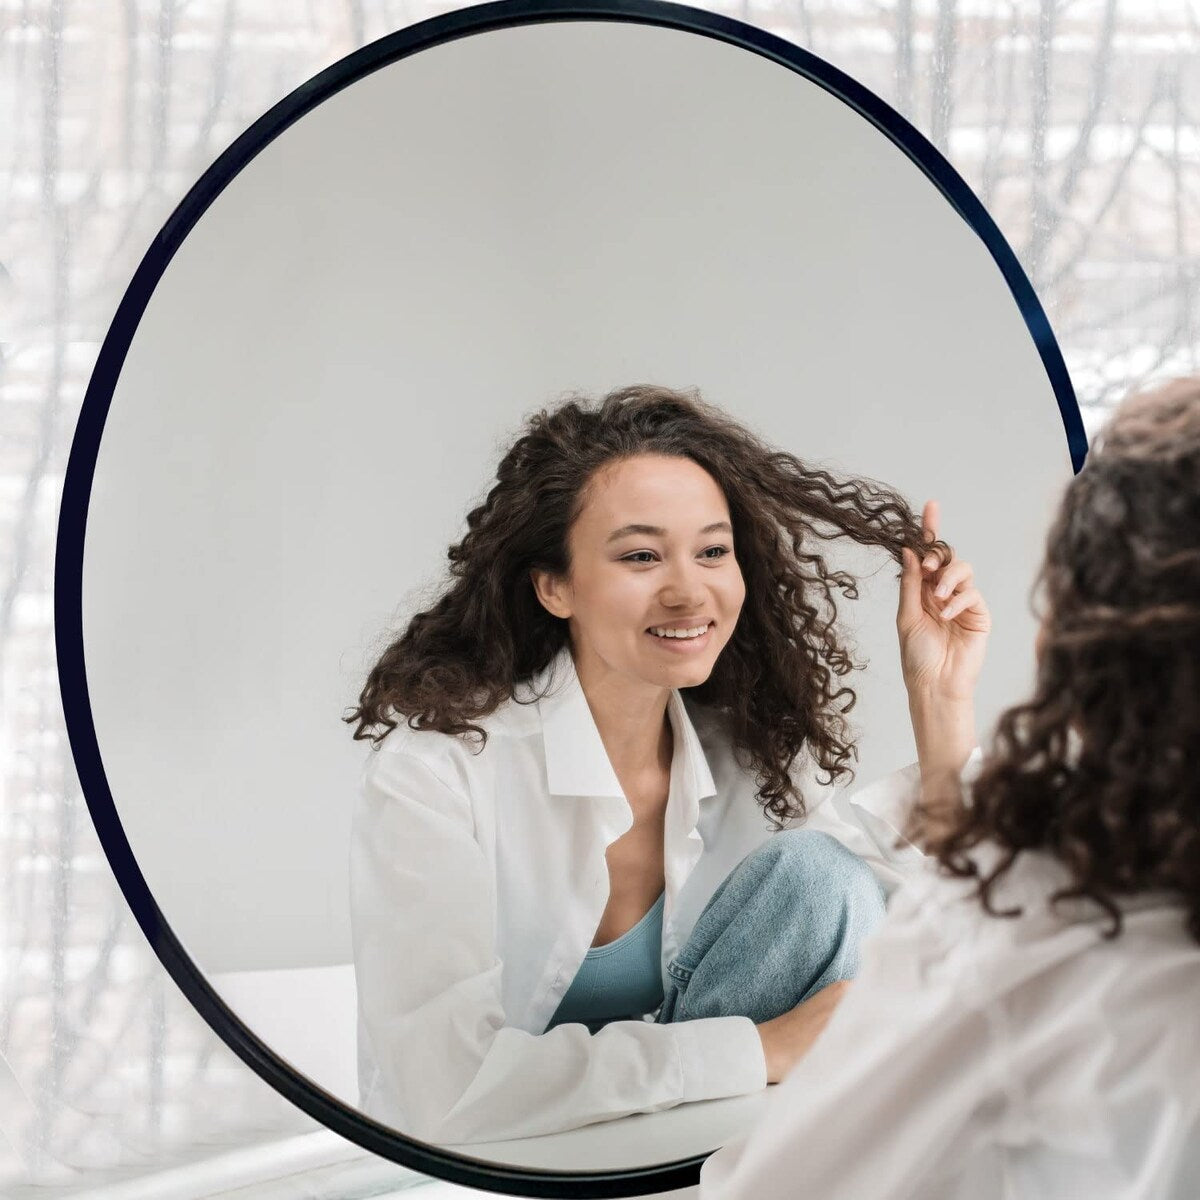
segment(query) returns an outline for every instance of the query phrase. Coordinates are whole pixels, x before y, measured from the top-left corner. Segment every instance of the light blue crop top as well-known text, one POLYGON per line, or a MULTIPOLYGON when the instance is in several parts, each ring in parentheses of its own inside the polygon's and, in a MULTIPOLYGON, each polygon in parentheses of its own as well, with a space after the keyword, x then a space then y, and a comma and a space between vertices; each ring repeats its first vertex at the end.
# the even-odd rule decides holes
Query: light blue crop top
POLYGON ((635 1019, 660 1007, 664 997, 661 973, 662 914, 665 898, 664 892, 638 923, 619 938, 607 944, 589 949, 575 977, 546 1028, 569 1022, 585 1023, 593 1034, 610 1020, 635 1019))

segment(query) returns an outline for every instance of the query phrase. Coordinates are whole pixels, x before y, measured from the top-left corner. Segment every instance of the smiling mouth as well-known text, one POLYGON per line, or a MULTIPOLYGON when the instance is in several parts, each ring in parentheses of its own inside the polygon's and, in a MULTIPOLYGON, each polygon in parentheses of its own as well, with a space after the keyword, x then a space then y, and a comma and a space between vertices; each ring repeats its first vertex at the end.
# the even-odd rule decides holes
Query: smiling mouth
MULTIPOLYGON (((681 642, 689 642, 703 640, 715 625, 715 621, 710 621, 704 628, 703 632, 697 635, 685 636, 679 636, 674 634, 664 635, 656 634, 653 627, 649 627, 645 630, 646 634, 660 641, 681 642)), ((695 628, 695 626, 690 626, 689 628, 695 628)))

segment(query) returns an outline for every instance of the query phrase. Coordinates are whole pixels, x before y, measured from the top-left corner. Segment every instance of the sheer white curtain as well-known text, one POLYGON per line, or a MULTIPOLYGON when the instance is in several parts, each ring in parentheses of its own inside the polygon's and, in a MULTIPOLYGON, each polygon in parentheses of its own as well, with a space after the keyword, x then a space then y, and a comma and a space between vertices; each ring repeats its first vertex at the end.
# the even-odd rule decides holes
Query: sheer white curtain
MULTIPOLYGON (((5 0, 0 3, 0 725, 0 1150, 0 1191, 16 1197, 55 1180, 65 1192, 186 1168, 168 1177, 177 1196, 300 1171, 308 1197, 344 1193, 354 1169, 360 1194, 404 1181, 406 1173, 390 1164, 348 1160, 349 1146, 319 1132, 232 1056, 191 1011, 148 949, 107 868, 74 775, 59 702, 51 625, 53 548, 62 477, 75 419, 100 343, 129 278, 156 231, 203 169, 264 110, 301 82, 366 41, 453 7, 398 0, 5 0)), ((902 112, 939 147, 982 198, 1034 282, 1060 342, 1090 430, 1129 387, 1196 369, 1195 281, 1200 200, 1199 4, 1189 0, 750 0, 709 7, 793 40, 850 73, 902 112)))

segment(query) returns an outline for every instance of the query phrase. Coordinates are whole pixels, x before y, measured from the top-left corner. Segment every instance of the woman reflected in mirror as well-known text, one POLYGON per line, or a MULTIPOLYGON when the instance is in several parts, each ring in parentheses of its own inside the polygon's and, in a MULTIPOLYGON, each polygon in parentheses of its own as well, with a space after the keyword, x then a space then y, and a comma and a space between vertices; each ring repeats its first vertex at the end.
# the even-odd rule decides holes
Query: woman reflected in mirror
POLYGON ((537 1135, 690 1101, 750 1093, 782 1078, 818 1036, 858 967, 859 945, 883 915, 886 895, 920 854, 896 848, 889 817, 911 805, 920 779, 961 770, 975 744, 973 698, 991 620, 970 568, 938 536, 939 506, 929 501, 919 519, 899 494, 871 480, 839 478, 774 448, 694 393, 640 385, 537 412, 503 456, 485 500, 468 514, 466 536, 449 549, 450 584, 381 654, 348 721, 371 746, 355 819, 351 867, 361 1102, 365 1112, 421 1140, 456 1143, 537 1135), (837 538, 876 548, 900 566, 897 629, 919 764, 855 793, 854 809, 837 804, 856 752, 846 716, 856 696, 843 679, 856 667, 838 624, 837 596, 857 598, 857 580, 827 564, 822 544, 837 538))
POLYGON ((1037 587, 1041 617, 1033 695, 1002 714, 977 769, 931 776, 909 830, 930 852, 926 865, 906 878, 863 950, 862 968, 821 1038, 771 1098, 765 1120, 749 1135, 718 1150, 702 1168, 701 1200, 782 1200, 803 1177, 807 1194, 957 1200, 1151 1197, 1184 1200, 1200 1195, 1200 757, 1200 378, 1178 380, 1124 400, 1102 429, 1051 523, 1037 587))

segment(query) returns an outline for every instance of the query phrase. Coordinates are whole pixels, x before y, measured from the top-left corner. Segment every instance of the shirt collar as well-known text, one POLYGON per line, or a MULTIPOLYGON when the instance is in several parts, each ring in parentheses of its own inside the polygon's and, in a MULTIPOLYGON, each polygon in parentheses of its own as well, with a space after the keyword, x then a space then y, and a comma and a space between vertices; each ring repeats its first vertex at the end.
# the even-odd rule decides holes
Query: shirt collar
MULTIPOLYGON (((549 792, 555 795, 594 796, 625 796, 604 747, 576 671, 569 645, 564 645, 549 664, 533 679, 539 694, 550 684, 552 689, 536 703, 541 717, 549 792)), ((672 771, 682 764, 687 785, 697 800, 716 795, 716 789, 706 757, 678 689, 671 689, 667 709, 674 740, 672 771)))

